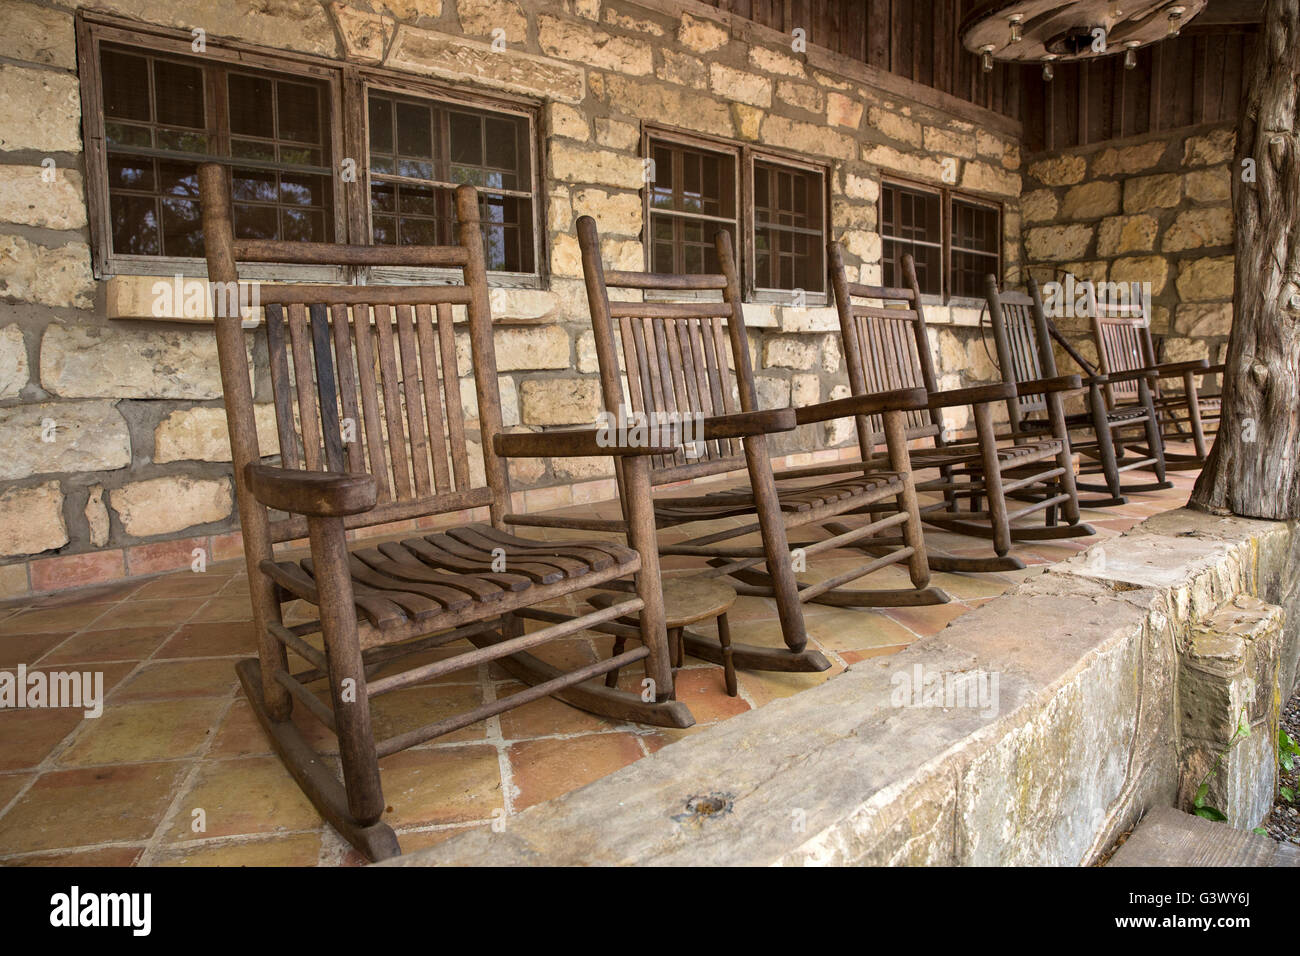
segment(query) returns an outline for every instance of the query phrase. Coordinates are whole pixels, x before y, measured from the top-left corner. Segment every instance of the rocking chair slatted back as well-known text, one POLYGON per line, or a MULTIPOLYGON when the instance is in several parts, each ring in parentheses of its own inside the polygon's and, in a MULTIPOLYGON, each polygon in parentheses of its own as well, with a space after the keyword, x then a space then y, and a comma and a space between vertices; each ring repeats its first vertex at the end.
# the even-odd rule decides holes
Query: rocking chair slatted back
MULTIPOLYGON (((1005 382, 1018 383, 1056 377, 1057 370, 1050 331, 1038 297, 1038 287, 1031 278, 1028 294, 1011 291, 999 291, 996 277, 989 274, 986 278, 986 294, 999 364, 1005 382)), ((1023 420, 1038 413, 1046 414, 1048 410, 1046 394, 1022 394, 1007 404, 1013 430, 1018 431, 1023 420)))
MULTIPOLYGON (((911 287, 888 287, 846 282, 840 243, 832 242, 828 246, 837 307, 852 394, 861 395, 907 388, 923 388, 932 393, 938 390, 914 263, 909 256, 904 256, 904 274, 911 287), (878 300, 881 306, 860 304, 853 299, 878 300)), ((904 413, 908 439, 938 435, 941 423, 937 412, 915 408, 904 413)), ((859 421, 859 437, 864 453, 883 442, 883 423, 879 415, 867 416, 865 427, 859 421)))
MULTIPOLYGON (((1148 368, 1156 364, 1148 317, 1141 303, 1130 305, 1110 305, 1093 301, 1092 306, 1094 340, 1098 351, 1100 370, 1102 375, 1148 368)), ((1108 383, 1103 387, 1108 405, 1112 407, 1118 402, 1132 401, 1138 399, 1139 387, 1137 380, 1117 383, 1108 383)))
MULTIPOLYGON (((600 358, 603 406, 612 412, 621 408, 650 417, 658 415, 687 422, 694 416, 708 417, 758 410, 734 261, 727 236, 725 255, 721 255, 722 274, 688 276, 603 270, 594 222, 585 216, 578 221, 595 342, 600 358), (609 301, 608 288, 673 292, 721 292, 723 301, 657 302, 609 301), (616 379, 614 369, 623 369, 616 379)), ((745 468, 744 450, 739 438, 695 442, 671 456, 651 457, 651 484, 661 485, 745 468)))
MULTIPOLYGON (((502 427, 487 297, 470 277, 483 267, 476 217, 461 227, 460 247, 330 247, 351 265, 387 263, 450 266, 462 269, 464 286, 267 286, 259 289, 269 356, 270 390, 283 468, 371 474, 378 487, 378 504, 371 511, 346 518, 348 527, 360 527, 487 505, 498 522, 510 495, 501 461, 487 450, 502 427), (453 306, 464 306, 468 315, 479 413, 477 423, 465 421, 453 323, 453 306), (477 476, 469 464, 473 441, 481 442, 473 454, 482 456, 483 468, 477 476), (470 439, 474 423, 480 434, 470 439)), ((296 263, 316 261, 320 251, 306 243, 236 240, 227 249, 212 249, 210 267, 213 281, 235 282, 237 261, 296 263)), ((233 455, 237 482, 246 463, 260 460, 251 391, 247 402, 227 385, 229 428, 246 436, 233 455)), ((250 376, 238 316, 217 317, 223 375, 250 376)), ((271 542, 303 537, 306 520, 296 517, 269 523, 271 542)), ((213 166, 204 179, 205 198, 224 187, 224 170, 213 166)), ((473 189, 456 197, 460 215, 477 214, 473 189)))

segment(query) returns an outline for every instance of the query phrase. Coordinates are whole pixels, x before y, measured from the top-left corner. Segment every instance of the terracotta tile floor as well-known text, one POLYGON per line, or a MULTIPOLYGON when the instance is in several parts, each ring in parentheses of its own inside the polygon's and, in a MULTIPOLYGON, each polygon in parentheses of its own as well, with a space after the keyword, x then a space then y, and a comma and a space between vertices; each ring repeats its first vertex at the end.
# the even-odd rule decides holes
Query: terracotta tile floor
MULTIPOLYGON (((106 697, 102 717, 86 720, 79 709, 0 711, 0 865, 332 865, 364 862, 319 817, 271 752, 239 690, 233 663, 255 652, 243 564, 226 563, 117 585, 59 593, 0 607, 0 667, 103 672, 106 697)), ((1068 556, 1095 538, 1015 547, 1028 567, 1020 572, 976 575, 936 573, 933 582, 954 597, 948 606, 870 610, 808 606, 809 643, 825 652, 834 667, 821 675, 741 672, 738 699, 725 696, 720 668, 689 659, 678 679, 678 693, 699 721, 691 730, 670 731, 602 720, 546 698, 381 761, 390 822, 407 851, 425 847, 582 786, 708 725, 818 684, 863 658, 895 653, 1009 588, 1044 564, 1068 556)), ((377 699, 376 730, 384 737, 517 690, 519 686, 491 665, 377 699)), ((1132 496, 1129 506, 1083 513, 1102 537, 1118 534, 1147 515, 1185 503, 1194 475, 1181 472, 1168 492, 1132 496)), ((740 640, 771 646, 782 642, 772 600, 741 597, 730 618, 740 640)), ((609 638, 591 635, 569 639, 542 654, 555 662, 587 662, 609 652, 609 638)), ((927 536, 932 548, 979 554, 973 539, 938 533, 927 536)), ((809 580, 834 573, 852 559, 834 552, 811 560, 809 580)), ((307 716, 300 723, 321 750, 333 746, 332 736, 307 716)), ((903 572, 890 568, 871 579, 872 588, 905 584, 903 572)), ((670 561, 668 573, 684 573, 681 561, 670 561)), ((622 677, 633 688, 638 675, 622 677)))

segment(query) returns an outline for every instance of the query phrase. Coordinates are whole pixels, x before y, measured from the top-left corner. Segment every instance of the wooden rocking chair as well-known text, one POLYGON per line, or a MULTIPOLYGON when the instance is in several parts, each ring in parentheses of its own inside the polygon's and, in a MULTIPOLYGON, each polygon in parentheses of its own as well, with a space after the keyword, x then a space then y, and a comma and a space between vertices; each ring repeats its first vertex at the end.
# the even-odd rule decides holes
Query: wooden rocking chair
POLYGON ((1219 399, 1217 395, 1200 396, 1198 378, 1210 374, 1221 374, 1224 366, 1209 367, 1206 359, 1169 363, 1158 363, 1150 328, 1150 319, 1141 300, 1127 306, 1095 302, 1093 298, 1093 332, 1099 358, 1100 372, 1108 381, 1102 386, 1108 409, 1138 400, 1141 379, 1133 380, 1121 377, 1129 372, 1154 372, 1147 380, 1161 438, 1193 442, 1193 453, 1180 453, 1161 448, 1165 470, 1200 470, 1208 455, 1207 436, 1217 430, 1219 399), (1161 389, 1161 379, 1182 379, 1182 392, 1161 389))
MULTIPOLYGON (((917 479, 917 491, 941 493, 942 500, 920 507, 922 521, 941 530, 993 540, 993 557, 961 557, 929 550, 930 566, 936 570, 997 571, 1024 568, 1023 561, 1009 554, 1013 541, 1058 539, 1095 534, 1093 528, 1081 522, 1070 443, 1065 424, 1063 393, 1080 388, 1078 376, 1051 377, 1031 383, 1047 396, 1049 420, 1045 435, 996 434, 992 407, 1016 397, 1015 385, 1002 384, 941 391, 937 384, 921 295, 912 256, 903 255, 904 288, 848 283, 839 242, 828 245, 832 279, 851 387, 856 397, 899 387, 922 387, 928 397, 924 407, 907 411, 907 439, 929 444, 911 451, 913 469, 937 471, 936 477, 917 479), (944 407, 970 407, 976 427, 975 439, 954 441, 947 436, 941 413, 944 407), (1026 504, 1012 510, 1007 499, 1027 488, 1046 488, 1046 494, 1028 496, 1026 504), (1045 520, 1041 525, 1012 524, 1041 510, 1045 520), (880 306, 857 303, 854 298, 880 301, 880 306), (1056 523, 1058 509, 1067 523, 1056 523)), ((878 441, 878 429, 870 420, 858 419, 859 443, 866 450, 878 441)))
POLYGON ((243 689, 282 761, 322 815, 372 861, 400 853, 396 837, 386 822, 378 759, 549 694, 600 715, 680 728, 694 723, 686 705, 673 700, 646 455, 672 453, 676 446, 604 448, 592 429, 539 434, 503 434, 477 194, 469 185, 456 189, 457 246, 356 246, 235 239, 225 169, 204 163, 199 171, 209 279, 234 289, 238 261, 364 265, 397 264, 460 269, 463 285, 410 286, 280 285, 260 288, 281 465, 261 464, 245 335, 239 315, 216 317, 219 357, 259 656, 237 665, 243 689), (516 537, 502 529, 509 496, 504 457, 621 455, 629 547, 611 540, 552 543, 516 537), (372 734, 371 700, 380 695, 494 660, 529 687, 517 693, 377 742, 372 734), (550 642, 630 615, 641 645, 606 660, 563 672, 527 652, 550 642), (452 524, 446 531, 386 543, 348 542, 348 530, 481 508, 489 508, 490 524, 452 524), (452 319, 453 304, 466 307, 478 409, 476 429, 462 409, 452 319), (620 595, 609 607, 555 621, 533 606, 590 587, 620 595), (343 783, 291 719, 295 702, 336 733, 343 783), (641 660, 653 685, 653 700, 604 686, 598 677, 641 660), (465 637, 474 647, 379 678, 375 672, 410 654, 452 644, 465 637), (315 607, 320 619, 293 626, 284 623, 281 606, 296 599, 315 607), (311 556, 298 561, 276 555, 272 545, 306 536, 311 556), (289 650, 308 662, 306 670, 290 671, 289 650), (308 687, 327 678, 329 695, 319 698, 308 687), (547 625, 526 633, 523 621, 531 618, 547 625), (483 471, 476 475, 470 459, 481 451, 483 471))
MULTIPOLYGON (((672 275, 604 270, 596 224, 589 216, 577 222, 605 410, 694 424, 694 446, 650 459, 653 487, 744 469, 750 479, 745 485, 692 495, 656 498, 653 506, 660 529, 740 517, 741 522, 719 530, 711 529, 685 541, 660 544, 660 554, 700 557, 709 565, 703 576, 728 577, 739 593, 774 597, 786 648, 774 649, 739 643, 731 645, 736 668, 816 672, 830 667, 822 653, 808 648, 802 606, 806 601, 855 606, 944 601, 947 596, 927 586, 929 575, 902 427, 904 410, 924 402, 924 393, 914 389, 796 409, 759 410, 730 235, 720 231, 714 239, 721 273, 709 275, 672 275), (776 482, 769 457, 767 436, 804 424, 856 414, 880 414, 884 419, 891 470, 878 469, 816 482, 776 482), (806 559, 889 529, 901 534, 904 542, 881 557, 816 583, 799 585, 792 558, 789 530, 822 526, 834 517, 884 500, 893 502, 894 514, 857 529, 802 545, 806 559), (889 565, 906 563, 913 588, 875 591, 845 590, 844 586, 889 565), (610 301, 610 288, 678 294, 691 290, 721 292, 721 301, 610 301), (726 543, 759 532, 760 546, 726 543)), ((723 662, 718 641, 687 632, 682 638, 685 651, 705 660, 723 662)))
MULTIPOLYGON (((1146 368, 1102 374, 1087 361, 1046 318, 1036 280, 1029 279, 1028 294, 998 290, 996 276, 986 276, 986 293, 1003 380, 1015 384, 1058 374, 1052 342, 1057 341, 1085 375, 1083 382, 1088 388, 1086 411, 1066 416, 1073 449, 1081 455, 1080 477, 1101 475, 1105 484, 1077 480, 1078 490, 1101 496, 1089 498, 1083 502, 1091 507, 1107 507, 1127 502, 1125 493, 1172 487, 1165 479, 1163 444, 1150 384, 1157 373, 1146 368), (1124 483, 1123 473, 1148 468, 1156 474, 1157 482, 1124 483), (1124 390, 1106 392, 1108 386, 1124 390)), ((1019 401, 1008 405, 1014 428, 1027 433, 1042 433, 1049 425, 1038 414, 1040 395, 1022 390, 1019 401)))

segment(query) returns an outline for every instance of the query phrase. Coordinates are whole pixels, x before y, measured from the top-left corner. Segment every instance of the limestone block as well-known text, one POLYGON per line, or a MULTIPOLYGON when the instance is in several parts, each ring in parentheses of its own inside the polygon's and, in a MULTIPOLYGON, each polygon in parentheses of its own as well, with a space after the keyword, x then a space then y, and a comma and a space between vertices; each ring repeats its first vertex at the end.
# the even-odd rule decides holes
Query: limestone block
POLYGON ((64 398, 163 398, 201 400, 216 398, 222 395, 215 339, 209 329, 189 331, 141 330, 118 327, 71 326, 57 323, 48 326, 41 343, 40 377, 43 388, 64 398))
POLYGON ((1072 185, 1082 182, 1086 171, 1086 160, 1080 156, 1063 155, 1048 158, 1031 163, 1028 169, 1028 176, 1046 186, 1059 186, 1072 185))
POLYGON ((18 236, 0 236, 0 296, 55 307, 87 309, 93 306, 94 284, 89 247, 84 243, 76 241, 59 246, 48 246, 32 242, 18 236))
POLYGON ((185 476, 167 476, 130 483, 109 492, 110 505, 117 514, 127 535, 145 537, 176 532, 187 528, 224 520, 230 515, 233 499, 229 479, 202 479, 185 476))
POLYGON ((17 405, 0 408, 0 480, 15 480, 38 474, 105 471, 128 467, 132 458, 127 423, 112 401, 85 402, 56 402, 17 405))
POLYGON ((522 423, 528 425, 569 425, 590 424, 594 421, 601 408, 599 381, 593 378, 555 378, 551 379, 529 379, 522 383, 520 398, 522 423))
POLYGON ((53 169, 53 179, 46 181, 46 169, 37 165, 15 165, 6 167, 5 175, 0 178, 0 221, 58 230, 83 228, 88 221, 81 175, 78 171, 69 169, 53 169))
POLYGON ((52 481, 30 488, 10 488, 0 491, 0 556, 7 557, 29 555, 59 548, 68 543, 69 538, 63 512, 63 497, 58 481, 52 481))
POLYGON ((26 347, 21 328, 15 323, 0 328, 0 399, 15 398, 28 383, 30 373, 26 347))

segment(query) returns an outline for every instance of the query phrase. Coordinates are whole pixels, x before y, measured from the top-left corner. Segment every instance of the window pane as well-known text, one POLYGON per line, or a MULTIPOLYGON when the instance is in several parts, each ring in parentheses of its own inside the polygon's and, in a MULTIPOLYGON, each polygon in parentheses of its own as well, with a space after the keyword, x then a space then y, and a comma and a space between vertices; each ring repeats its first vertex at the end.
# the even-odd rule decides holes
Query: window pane
POLYGON ((950 286, 953 295, 976 297, 983 294, 985 275, 997 273, 1001 231, 999 210, 995 207, 955 198, 951 202, 952 229, 951 234, 952 258, 950 286))
POLYGON ((157 202, 154 198, 131 195, 110 195, 110 217, 114 252, 126 255, 159 255, 161 251, 160 231, 157 216, 157 202))
POLYGON ((396 105, 396 118, 398 153, 404 156, 431 159, 433 155, 431 117, 430 110, 423 105, 400 101, 396 105))
POLYGON ((203 78, 202 70, 195 67, 164 60, 156 60, 154 64, 154 88, 158 123, 202 129, 205 125, 203 78))
POLYGON ((651 141, 650 146, 654 176, 650 188, 650 204, 655 211, 650 218, 652 270, 692 274, 717 273, 720 268, 713 237, 721 230, 729 232, 735 242, 736 228, 736 159, 734 155, 663 141, 651 141))
POLYGON ((282 80, 277 82, 277 118, 279 138, 304 143, 318 144, 322 142, 319 87, 288 82, 282 80))
POLYGON ((220 60, 201 58, 158 57, 149 52, 105 47, 101 59, 106 104, 107 168, 112 249, 116 254, 203 257, 196 160, 147 157, 132 153, 140 146, 225 159, 214 151, 217 132, 229 133, 229 156, 272 164, 272 168, 232 168, 231 175, 235 233, 243 238, 331 239, 332 181, 326 176, 287 166, 326 166, 324 85, 271 73, 226 72, 222 77, 229 129, 218 131, 207 107, 208 70, 226 70, 220 60))
POLYGON ((267 77, 238 74, 231 74, 227 82, 231 133, 242 135, 254 136, 270 139, 275 137, 274 116, 274 91, 272 81, 267 77))
POLYGON ((144 57, 106 48, 102 52, 103 88, 105 116, 109 117, 148 122, 151 118, 148 60, 144 57))
POLYGON ((495 191, 532 192, 532 179, 528 121, 522 117, 459 106, 451 107, 437 101, 373 93, 369 97, 372 242, 379 244, 446 244, 455 242, 454 184, 468 183, 480 187, 480 213, 488 270, 528 273, 537 271, 533 245, 535 209, 532 197, 501 195, 495 191), (427 186, 384 179, 393 176, 424 181, 427 186), (389 152, 395 136, 396 152, 389 152))
POLYGON ((390 99, 371 94, 369 98, 369 108, 368 117, 370 141, 371 152, 388 153, 393 152, 392 110, 394 105, 390 99))
POLYGON ((906 286, 901 261, 905 254, 911 254, 915 261, 919 288, 924 294, 939 295, 943 293, 941 213, 942 199, 941 193, 884 184, 881 190, 882 278, 886 286, 906 286))
POLYGON ((823 193, 823 174, 764 162, 754 162, 754 217, 755 287, 763 289, 801 290, 816 292, 825 291, 823 193))

